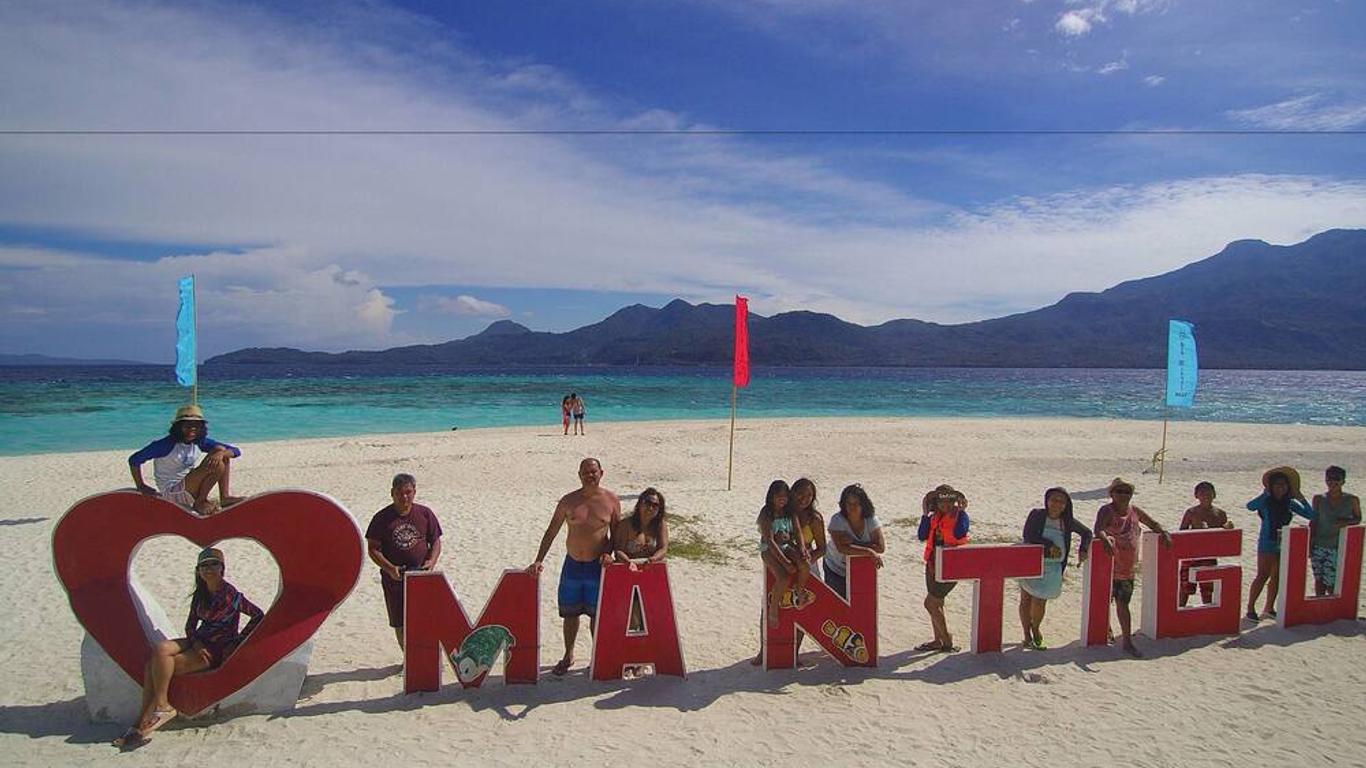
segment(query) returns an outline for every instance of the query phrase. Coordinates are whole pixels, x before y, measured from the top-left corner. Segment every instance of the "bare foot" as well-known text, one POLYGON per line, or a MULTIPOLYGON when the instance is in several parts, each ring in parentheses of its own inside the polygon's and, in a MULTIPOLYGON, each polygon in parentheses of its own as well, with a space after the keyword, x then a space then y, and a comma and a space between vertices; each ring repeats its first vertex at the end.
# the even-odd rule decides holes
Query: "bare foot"
POLYGON ((220 513, 219 505, 212 500, 206 499, 193 505, 193 511, 202 517, 207 517, 220 513))
POLYGON ((573 661, 572 657, 566 656, 559 661, 552 669, 552 674, 556 676, 564 676, 568 670, 573 661))
POLYGON ((225 509, 245 501, 246 497, 236 496, 220 497, 220 506, 225 509))

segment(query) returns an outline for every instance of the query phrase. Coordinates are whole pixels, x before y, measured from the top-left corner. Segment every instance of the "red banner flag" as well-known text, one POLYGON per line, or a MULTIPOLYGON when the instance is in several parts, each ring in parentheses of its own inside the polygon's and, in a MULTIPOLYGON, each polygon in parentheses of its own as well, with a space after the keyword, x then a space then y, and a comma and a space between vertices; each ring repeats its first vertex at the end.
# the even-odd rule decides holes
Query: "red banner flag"
POLYGON ((735 299, 735 332, 734 355, 733 385, 738 388, 747 387, 750 379, 748 329, 747 321, 748 313, 748 298, 737 295, 735 299))

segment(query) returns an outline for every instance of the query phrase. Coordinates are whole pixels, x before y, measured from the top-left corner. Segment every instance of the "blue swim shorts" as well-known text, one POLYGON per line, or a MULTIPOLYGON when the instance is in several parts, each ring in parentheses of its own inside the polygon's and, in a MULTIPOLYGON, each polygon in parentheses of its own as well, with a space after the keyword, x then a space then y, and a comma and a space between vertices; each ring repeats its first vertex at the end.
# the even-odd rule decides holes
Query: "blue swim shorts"
POLYGON ((598 560, 584 562, 576 560, 566 555, 562 569, 558 589, 558 607, 560 616, 565 617, 583 614, 595 616, 597 608, 602 567, 598 560))

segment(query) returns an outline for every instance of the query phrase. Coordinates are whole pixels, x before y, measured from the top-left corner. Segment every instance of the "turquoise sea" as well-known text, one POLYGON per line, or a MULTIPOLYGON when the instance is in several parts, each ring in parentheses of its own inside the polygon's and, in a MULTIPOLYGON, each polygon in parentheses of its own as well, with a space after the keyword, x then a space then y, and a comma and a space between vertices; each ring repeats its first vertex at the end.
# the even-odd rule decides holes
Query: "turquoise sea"
MULTIPOLYGON (((729 416, 731 386, 729 368, 426 369, 377 375, 368 370, 346 371, 335 367, 275 368, 262 366, 247 373, 206 368, 200 374, 200 403, 206 408, 214 436, 238 442, 307 437, 518 426, 559 430, 559 402, 565 394, 576 390, 588 404, 588 422, 677 419, 717 419, 729 416)), ((1164 371, 1095 369, 822 369, 757 368, 750 387, 740 391, 739 418, 863 416, 1089 417, 1161 420, 1164 371)), ((123 366, 115 367, 0 367, 0 455, 110 449, 135 449, 162 433, 175 406, 188 401, 188 390, 176 386, 170 366, 123 366)), ((1195 408, 1172 410, 1173 420, 1366 426, 1366 372, 1278 371, 1202 371, 1195 408)))

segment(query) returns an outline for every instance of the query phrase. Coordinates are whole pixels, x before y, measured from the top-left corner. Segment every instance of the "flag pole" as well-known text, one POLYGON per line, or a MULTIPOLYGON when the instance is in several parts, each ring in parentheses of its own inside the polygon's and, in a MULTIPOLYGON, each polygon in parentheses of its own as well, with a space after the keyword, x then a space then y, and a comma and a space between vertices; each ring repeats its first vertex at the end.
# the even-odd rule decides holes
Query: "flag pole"
POLYGON ((1165 455, 1168 425, 1168 415, 1169 411, 1168 407, 1164 405, 1164 418, 1163 423, 1162 446, 1158 453, 1159 484, 1162 484, 1165 465, 1165 455))
POLYGON ((197 282, 193 273, 191 274, 192 284, 192 292, 194 311, 194 336, 195 340, 194 349, 194 381, 191 388, 191 404, 197 406, 197 390, 198 386, 197 365, 198 352, 197 335, 198 304, 197 299, 197 282))
POLYGON ((730 434, 728 455, 727 476, 727 491, 731 491, 732 485, 733 454, 735 430, 738 387, 733 384, 732 391, 732 408, 730 426, 730 434))

